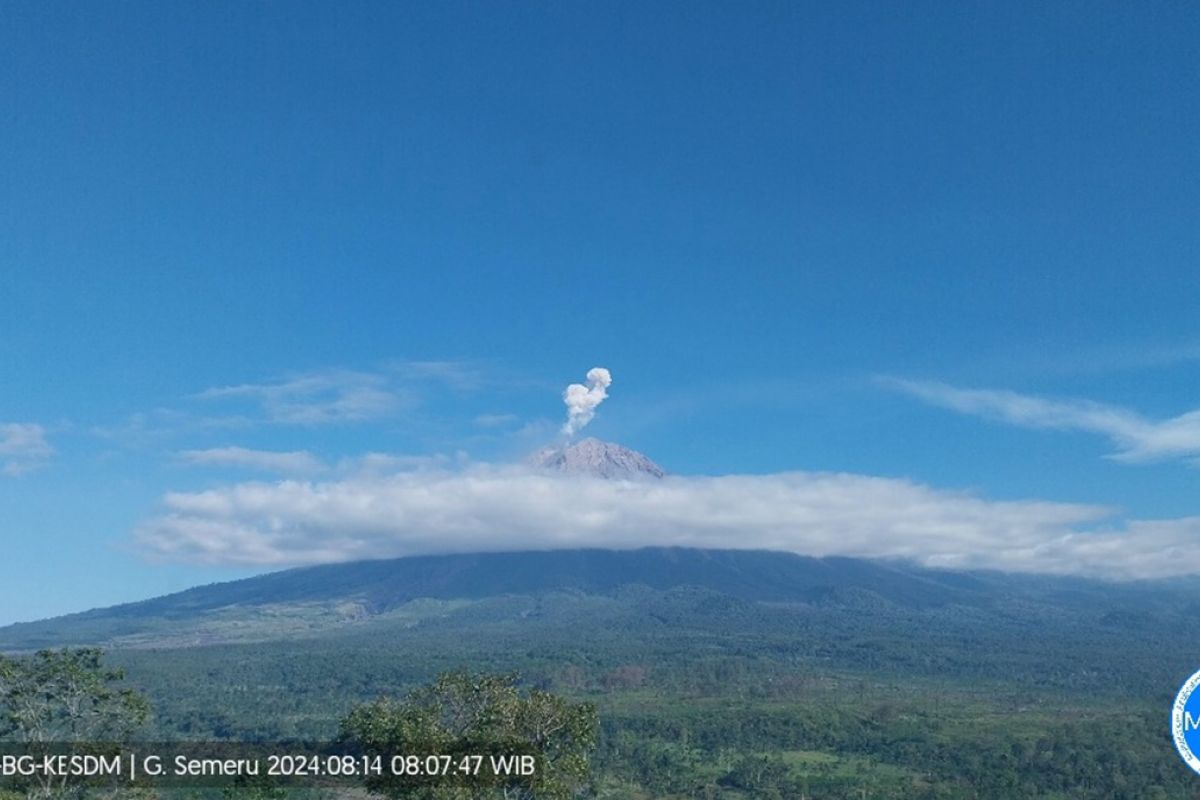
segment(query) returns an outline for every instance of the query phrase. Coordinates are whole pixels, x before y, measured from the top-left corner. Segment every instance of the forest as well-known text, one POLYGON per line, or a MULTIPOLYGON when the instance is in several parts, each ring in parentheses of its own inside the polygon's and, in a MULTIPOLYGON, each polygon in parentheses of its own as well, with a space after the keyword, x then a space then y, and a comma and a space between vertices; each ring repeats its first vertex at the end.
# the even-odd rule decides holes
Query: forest
POLYGON ((1104 606, 1089 595, 1047 603, 1013 598, 984 607, 953 603, 916 607, 850 587, 816 603, 751 602, 698 586, 655 590, 642 586, 599 593, 559 592, 405 604, 370 621, 300 637, 194 645, 114 648, 104 655, 105 667, 120 671, 119 685, 147 702, 136 736, 145 741, 333 741, 358 710, 412 696, 449 674, 512 675, 514 689, 595 710, 595 734, 581 754, 587 766, 568 796, 632 800, 702 798, 1195 798, 1196 779, 1173 751, 1166 721, 1174 691, 1191 670, 1196 650, 1177 635, 1185 614, 1158 613, 1169 596, 1131 588, 1104 606))

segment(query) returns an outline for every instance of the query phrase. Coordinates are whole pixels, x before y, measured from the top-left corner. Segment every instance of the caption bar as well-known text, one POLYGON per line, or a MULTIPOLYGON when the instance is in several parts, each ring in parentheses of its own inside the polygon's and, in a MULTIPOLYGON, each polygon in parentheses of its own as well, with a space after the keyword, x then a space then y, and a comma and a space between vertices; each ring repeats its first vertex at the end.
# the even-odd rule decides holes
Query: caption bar
POLYGON ((498 751, 493 747, 471 752, 461 747, 450 753, 415 747, 408 752, 385 753, 353 751, 337 744, 253 743, 201 743, 185 742, 115 746, 100 744, 17 745, 0 743, 0 788, 12 789, 33 786, 93 785, 98 786, 219 787, 243 785, 316 786, 338 784, 410 783, 414 785, 475 784, 500 785, 529 782, 536 778, 540 765, 538 756, 519 747, 509 751, 498 751))

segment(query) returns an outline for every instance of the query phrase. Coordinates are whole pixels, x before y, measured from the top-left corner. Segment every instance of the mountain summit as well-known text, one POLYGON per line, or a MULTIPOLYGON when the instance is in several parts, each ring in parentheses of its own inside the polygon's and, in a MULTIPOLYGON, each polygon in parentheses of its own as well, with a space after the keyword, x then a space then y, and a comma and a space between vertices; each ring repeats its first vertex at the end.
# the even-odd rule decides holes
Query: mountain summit
POLYGON ((625 447, 593 438, 587 438, 565 447, 544 448, 530 456, 529 463, 535 467, 575 475, 587 475, 611 479, 662 479, 666 474, 663 469, 643 454, 625 447))

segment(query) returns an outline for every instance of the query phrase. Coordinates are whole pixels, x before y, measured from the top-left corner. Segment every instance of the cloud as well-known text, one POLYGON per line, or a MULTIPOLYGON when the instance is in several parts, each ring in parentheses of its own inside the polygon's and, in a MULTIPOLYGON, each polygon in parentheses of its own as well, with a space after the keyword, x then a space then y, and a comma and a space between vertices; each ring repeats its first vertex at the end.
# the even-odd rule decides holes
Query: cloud
MULTIPOLYGON (((422 434, 446 422, 441 415, 447 407, 461 409, 466 394, 502 394, 523 382, 510 374, 498 374, 488 365, 467 361, 411 361, 391 360, 367 370, 336 368, 293 373, 257 382, 217 386, 187 396, 177 407, 162 407, 136 412, 118 421, 90 427, 91 434, 129 446, 162 446, 164 441, 185 434, 201 434, 217 431, 246 430, 268 425, 310 427, 378 422, 405 423, 422 434)), ((498 426, 503 418, 497 415, 491 423, 498 426)), ((479 422, 485 428, 489 417, 485 415, 479 422)))
POLYGON ((406 382, 417 383, 439 383, 458 391, 475 391, 481 389, 489 383, 491 379, 486 369, 476 362, 468 361, 426 360, 399 360, 389 362, 385 365, 388 372, 406 382))
POLYGON ((1107 437, 1118 449, 1112 458, 1128 462, 1144 462, 1178 458, 1195 459, 1200 456, 1200 408, 1166 420, 1153 420, 1126 409, 1084 400, 1051 400, 1007 391, 962 389, 939 383, 887 378, 883 383, 934 405, 1027 428, 1089 432, 1107 437))
POLYGON ((325 471, 326 465, 312 453, 305 451, 289 451, 285 452, 248 449, 241 447, 231 446, 211 449, 181 451, 178 455, 181 459, 194 465, 236 467, 283 474, 310 475, 325 471))
POLYGON ((2 423, 0 427, 0 474, 15 477, 34 470, 44 465, 54 453, 54 449, 46 439, 46 432, 42 425, 31 423, 2 423))
POLYGON ((400 471, 415 471, 444 469, 455 464, 462 465, 470 461, 464 453, 459 453, 452 457, 444 454, 432 455, 404 455, 392 453, 372 452, 358 456, 343 458, 336 464, 340 474, 361 477, 368 476, 377 477, 384 474, 390 475, 400 471))
POLYGON ((1040 501, 993 501, 968 493, 941 490, 910 481, 849 474, 794 472, 760 476, 670 477, 654 483, 553 476, 514 467, 475 465, 460 469, 439 468, 383 474, 360 474, 333 481, 248 482, 207 491, 165 495, 162 514, 144 523, 135 533, 136 544, 151 558, 217 565, 277 566, 440 553, 588 547, 631 548, 655 545, 780 550, 809 555, 907 559, 927 566, 1137 578, 1200 572, 1200 518, 1114 523, 1111 510, 1098 506, 1040 501))
POLYGON ((386 377, 380 374, 347 370, 329 370, 298 375, 277 382, 237 385, 211 388, 197 395, 202 400, 250 400, 258 405, 268 421, 283 424, 309 426, 369 421, 387 417, 412 404, 412 399, 407 393, 391 384, 386 377))
POLYGON ((165 440, 183 433, 208 433, 214 431, 227 431, 254 427, 254 421, 246 416, 204 416, 169 408, 157 408, 152 410, 136 412, 115 423, 94 426, 89 430, 95 436, 129 446, 158 446, 165 440))

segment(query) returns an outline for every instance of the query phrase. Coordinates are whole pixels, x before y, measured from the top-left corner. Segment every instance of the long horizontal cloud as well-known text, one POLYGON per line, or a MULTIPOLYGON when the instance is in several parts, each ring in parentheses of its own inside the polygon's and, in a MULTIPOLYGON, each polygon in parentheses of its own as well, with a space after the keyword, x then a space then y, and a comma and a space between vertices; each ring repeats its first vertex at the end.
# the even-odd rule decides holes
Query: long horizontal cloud
POLYGON ((1007 391, 963 389, 936 382, 884 379, 885 384, 937 406, 1029 428, 1089 432, 1107 437, 1118 449, 1113 458, 1131 462, 1200 457, 1200 409, 1164 420, 1153 420, 1123 408, 1081 400, 1051 400, 1007 391))
POLYGON ((1101 531, 1090 530, 1110 517, 1110 510, 1096 506, 1036 501, 990 501, 971 494, 940 490, 908 481, 857 475, 795 472, 763 476, 674 477, 652 482, 625 482, 549 475, 512 467, 477 466, 463 470, 425 470, 386 475, 360 475, 329 482, 250 482, 202 492, 167 494, 162 515, 146 522, 136 533, 136 544, 150 557, 199 563, 273 566, 438 553, 586 547, 631 548, 652 545, 769 549, 805 554, 907 559, 929 566, 1139 578, 1200 572, 1200 518, 1131 522, 1101 531))
POLYGON ((342 369, 325 369, 291 374, 271 381, 212 387, 193 396, 194 400, 205 401, 209 404, 239 410, 238 418, 245 423, 265 422, 308 427, 368 422, 387 418, 411 411, 420 403, 421 395, 433 385, 459 393, 481 390, 491 380, 482 366, 468 362, 444 361, 393 361, 372 370, 342 369))
POLYGON ((308 426, 365 421, 382 418, 405 406, 410 401, 403 392, 391 386, 383 375, 346 370, 332 370, 300 375, 272 383, 238 385, 210 388, 197 396, 205 400, 248 400, 260 405, 268 420, 275 423, 308 426))
POLYGON ((181 451, 177 456, 182 460, 198 466, 223 466, 294 475, 311 475, 324 471, 327 466, 312 453, 305 451, 277 451, 259 450, 233 446, 207 449, 181 451))

